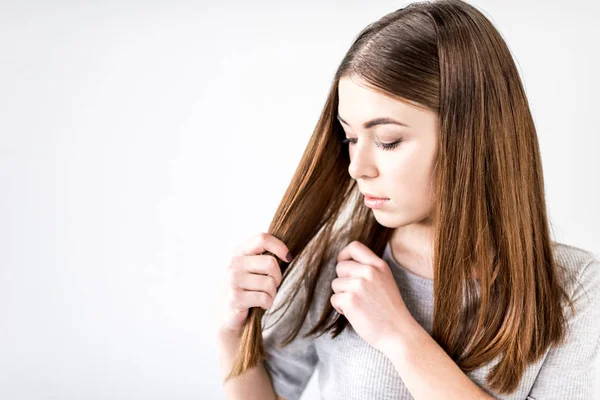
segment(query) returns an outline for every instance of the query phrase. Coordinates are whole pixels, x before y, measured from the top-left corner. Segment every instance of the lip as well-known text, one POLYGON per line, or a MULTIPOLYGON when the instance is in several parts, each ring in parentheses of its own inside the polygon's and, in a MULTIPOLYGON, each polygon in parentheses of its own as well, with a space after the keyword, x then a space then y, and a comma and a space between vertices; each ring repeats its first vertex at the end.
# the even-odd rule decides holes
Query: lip
POLYGON ((364 199, 364 203, 367 207, 375 209, 383 207, 389 200, 389 199, 365 197, 364 199))
POLYGON ((363 193, 363 194, 367 200, 371 200, 375 201, 378 200, 389 200, 389 198, 375 196, 368 193, 363 193))

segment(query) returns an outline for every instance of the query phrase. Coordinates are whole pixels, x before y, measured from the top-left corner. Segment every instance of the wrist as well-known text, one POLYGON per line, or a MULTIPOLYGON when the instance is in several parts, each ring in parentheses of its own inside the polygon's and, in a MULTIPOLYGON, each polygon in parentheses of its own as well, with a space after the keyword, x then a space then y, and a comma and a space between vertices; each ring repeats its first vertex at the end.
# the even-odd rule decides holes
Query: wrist
POLYGON ((238 341, 241 339, 243 332, 243 327, 239 328, 232 328, 225 326, 220 326, 217 331, 217 336, 218 340, 230 342, 231 341, 238 341))
POLYGON ((426 331, 418 323, 418 322, 411 317, 402 321, 399 326, 390 333, 383 341, 381 347, 381 352, 388 356, 388 357, 402 355, 411 347, 411 343, 415 343, 421 333, 426 331))

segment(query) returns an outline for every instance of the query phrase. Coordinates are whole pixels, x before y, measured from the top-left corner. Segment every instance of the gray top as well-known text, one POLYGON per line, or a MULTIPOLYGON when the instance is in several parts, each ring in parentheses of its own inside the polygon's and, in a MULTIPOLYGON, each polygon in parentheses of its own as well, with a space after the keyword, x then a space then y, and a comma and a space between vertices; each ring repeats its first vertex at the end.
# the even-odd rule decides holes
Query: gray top
MULTIPOLYGON (((290 345, 282 348, 275 347, 286 331, 280 327, 289 326, 290 318, 294 318, 294 303, 275 325, 278 317, 269 309, 263 321, 263 335, 267 356, 265 366, 271 377, 276 394, 288 400, 299 399, 313 373, 317 369, 322 400, 413 399, 390 360, 360 337, 349 325, 335 340, 327 333, 317 338, 301 338, 299 334, 290 345)), ((557 243, 554 248, 559 261, 576 273, 580 286, 575 284, 568 287, 569 293, 574 293, 578 314, 570 320, 570 332, 566 344, 557 349, 549 349, 541 360, 527 367, 517 390, 509 395, 498 395, 486 386, 484 378, 499 358, 467 374, 472 381, 498 399, 532 399, 537 400, 562 399, 591 399, 596 396, 595 385, 596 367, 600 346, 600 262, 592 253, 576 247, 557 243)), ((388 263, 407 307, 418 323, 431 334, 433 315, 433 281, 416 275, 399 265, 392 257, 389 242, 382 257, 388 263)), ((329 299, 327 291, 335 273, 335 266, 326 270, 333 274, 330 279, 322 279, 318 282, 314 301, 300 333, 307 332, 316 322, 322 308, 329 299)), ((287 279, 281 286, 275 300, 275 305, 279 305, 286 288, 287 279)))

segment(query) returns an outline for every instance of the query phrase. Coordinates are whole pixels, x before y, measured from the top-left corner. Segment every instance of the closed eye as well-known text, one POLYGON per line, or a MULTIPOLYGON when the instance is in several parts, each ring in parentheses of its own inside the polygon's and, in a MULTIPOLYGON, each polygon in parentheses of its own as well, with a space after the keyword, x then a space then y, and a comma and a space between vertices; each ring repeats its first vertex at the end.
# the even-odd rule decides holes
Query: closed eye
MULTIPOLYGON (((378 148, 382 148, 384 150, 392 150, 396 148, 402 141, 403 140, 399 140, 391 143, 385 143, 377 141, 376 140, 376 145, 378 148)), ((341 139, 341 143, 345 145, 355 144, 357 139, 350 138, 346 138, 342 140, 341 139)))

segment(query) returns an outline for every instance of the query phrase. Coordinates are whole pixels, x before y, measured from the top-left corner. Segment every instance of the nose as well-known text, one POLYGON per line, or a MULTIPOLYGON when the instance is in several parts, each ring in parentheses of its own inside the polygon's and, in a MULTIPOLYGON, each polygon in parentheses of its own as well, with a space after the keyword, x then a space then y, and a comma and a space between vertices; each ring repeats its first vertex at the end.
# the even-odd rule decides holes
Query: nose
POLYGON ((360 142, 350 146, 349 149, 350 163, 348 169, 349 175, 356 180, 377 176, 377 169, 373 160, 372 148, 371 150, 366 146, 361 146, 360 142))

